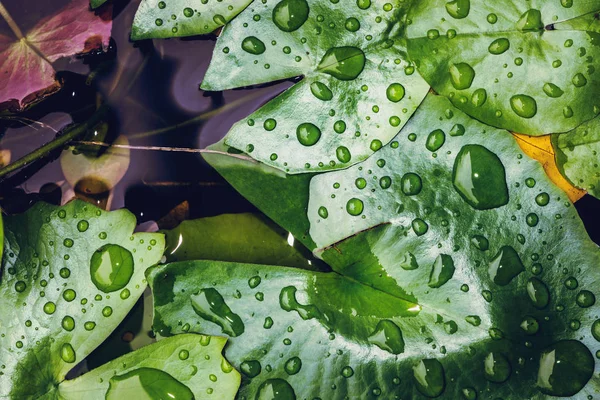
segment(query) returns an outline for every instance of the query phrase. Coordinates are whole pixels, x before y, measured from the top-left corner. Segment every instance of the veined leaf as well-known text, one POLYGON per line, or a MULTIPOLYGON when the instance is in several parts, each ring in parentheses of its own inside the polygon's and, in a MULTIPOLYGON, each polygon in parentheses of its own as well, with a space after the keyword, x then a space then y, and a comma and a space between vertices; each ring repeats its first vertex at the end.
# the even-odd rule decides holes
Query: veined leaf
POLYGON ((3 311, 0 321, 0 357, 3 368, 0 377, 0 396, 18 399, 31 398, 54 394, 69 370, 82 360, 110 334, 125 316, 145 289, 144 271, 160 260, 164 247, 164 238, 161 234, 137 233, 132 235, 135 225, 135 216, 124 210, 106 212, 81 201, 72 201, 62 208, 39 202, 24 214, 7 217, 5 221, 5 252, 2 264, 2 280, 0 286, 0 307, 3 311))
POLYGON ((76 379, 63 382, 59 387, 58 394, 59 398, 69 400, 78 400, 83 398, 91 400, 140 399, 234 399, 241 380, 240 374, 231 366, 221 353, 227 339, 222 337, 213 337, 190 334, 182 334, 142 348, 112 361, 76 379))
POLYGON ((311 236, 322 249, 317 251, 335 272, 321 273, 269 266, 204 261, 169 264, 153 268, 148 276, 155 295, 155 328, 164 336, 182 332, 182 326, 207 334, 226 334, 232 338, 225 355, 244 375, 240 397, 259 398, 271 389, 287 394, 287 398, 342 399, 352 395, 361 398, 480 398, 540 399, 552 396, 582 398, 597 392, 600 383, 594 373, 600 332, 596 299, 598 282, 595 269, 600 261, 598 247, 590 241, 574 207, 560 190, 551 184, 538 162, 523 156, 511 134, 474 121, 441 97, 430 96, 397 137, 369 160, 345 170, 316 175, 311 181, 308 214, 311 236))
POLYGON ((254 3, 226 26, 218 40, 209 69, 202 84, 204 90, 220 90, 273 81, 303 75, 303 80, 233 127, 226 139, 226 144, 247 153, 261 162, 292 174, 344 168, 365 159, 391 140, 410 117, 430 88, 407 60, 403 36, 405 16, 409 1, 392 4, 382 0, 352 2, 348 3, 324 0, 282 0, 278 2, 254 3))
POLYGON ((12 111, 19 111, 60 89, 60 84, 54 79, 55 72, 51 63, 60 58, 104 49, 108 47, 112 24, 110 7, 105 10, 101 16, 89 11, 88 0, 73 0, 57 13, 42 20, 22 37, 13 38, 0 35, 0 109, 8 109, 12 111))
POLYGON ((416 3, 408 14, 412 24, 407 28, 408 52, 421 74, 436 92, 448 97, 455 106, 485 123, 519 133, 538 135, 568 131, 600 114, 600 103, 597 94, 600 89, 600 81, 596 72, 597 60, 600 55, 600 34, 590 30, 589 23, 576 23, 560 27, 562 23, 600 10, 600 3, 596 1, 546 0, 526 1, 503 0, 493 2, 424 0, 416 3))
POLYGON ((131 36, 131 40, 137 40, 155 38, 161 38, 182 37, 209 33, 224 25, 233 18, 253 1, 251 0, 142 0, 136 13, 133 24, 131 36))
POLYGON ((556 161, 559 168, 563 175, 574 185, 586 191, 595 197, 600 198, 600 172, 598 151, 600 151, 600 119, 596 118, 581 125, 569 133, 552 136, 552 143, 556 153, 556 161))
POLYGON ((277 229, 262 218, 255 214, 246 213, 242 214, 225 214, 217 216, 185 221, 175 228, 164 232, 166 236, 166 252, 167 262, 204 259, 210 260, 233 261, 246 263, 280 265, 309 269, 315 269, 312 263, 297 249, 287 242, 287 232, 282 229, 277 229))

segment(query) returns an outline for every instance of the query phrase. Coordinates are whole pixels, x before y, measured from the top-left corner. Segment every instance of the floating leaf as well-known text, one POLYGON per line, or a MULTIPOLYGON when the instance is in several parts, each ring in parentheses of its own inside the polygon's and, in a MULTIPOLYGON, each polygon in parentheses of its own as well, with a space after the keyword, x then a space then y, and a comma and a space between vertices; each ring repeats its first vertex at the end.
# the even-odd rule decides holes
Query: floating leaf
POLYGON ((175 228, 164 232, 166 236, 166 252, 167 262, 202 259, 243 262, 247 263, 281 265, 310 269, 314 269, 311 262, 304 257, 300 251, 288 243, 288 233, 256 215, 248 213, 242 214, 225 214, 214 217, 185 221, 175 228))
POLYGON ((132 40, 160 38, 182 37, 209 33, 224 25, 250 4, 253 0, 142 0, 134 18, 131 36, 132 40))
POLYGON ((244 375, 240 397, 258 398, 271 387, 298 398, 342 399, 357 393, 380 398, 408 397, 474 398, 481 392, 492 398, 520 399, 593 395, 598 387, 593 353, 600 338, 595 269, 600 261, 598 247, 590 241, 573 205, 548 179, 538 162, 523 156, 511 134, 474 121, 442 97, 430 96, 397 137, 368 160, 345 170, 316 175, 310 182, 308 214, 311 237, 321 249, 315 251, 335 270, 331 274, 278 267, 205 261, 176 263, 154 267, 148 276, 155 295, 155 328, 163 337, 179 333, 187 323, 194 332, 231 336, 226 356, 244 375))
POLYGON ((90 0, 90 7, 93 9, 95 9, 99 7, 107 2, 107 0, 90 0))
POLYGON ((403 35, 405 14, 409 1, 393 5, 382 0, 342 3, 319 0, 308 2, 304 0, 282 0, 278 2, 255 2, 223 29, 201 88, 207 90, 221 90, 301 76, 301 81, 233 127, 226 139, 226 144, 247 153, 263 163, 293 174, 343 168, 364 160, 393 138, 419 105, 429 88, 407 60, 403 35))
POLYGON ((227 339, 222 337, 213 337, 190 334, 182 334, 142 348, 112 361, 78 378, 61 383, 58 389, 59 398, 78 400, 83 396, 87 399, 111 400, 128 398, 135 399, 145 398, 156 399, 201 399, 205 398, 234 399, 240 383, 240 375, 221 354, 227 339))
POLYGON ((57 385, 64 380, 67 372, 82 360, 110 334, 122 320, 145 289, 144 270, 160 260, 164 247, 164 240, 161 234, 139 233, 132 235, 135 225, 135 217, 125 210, 106 212, 81 201, 72 201, 62 208, 39 202, 24 214, 7 217, 5 221, 5 252, 2 264, 2 275, 0 305, 4 311, 0 319, 0 358, 3 368, 0 377, 0 397, 19 398, 36 398, 57 390, 57 385))
POLYGON ((110 17, 112 12, 108 6, 99 16, 90 11, 87 0, 74 0, 54 15, 43 19, 21 38, 17 37, 13 38, 0 35, 0 109, 8 109, 12 111, 19 111, 53 93, 60 89, 60 85, 55 79, 55 72, 51 63, 61 58, 101 50, 108 47, 112 23, 110 17))
POLYGON ((587 23, 576 23, 561 30, 561 24, 599 10, 600 4, 594 1, 574 2, 570 0, 538 1, 527 2, 508 0, 489 2, 476 2, 468 0, 443 1, 427 0, 416 3, 408 13, 412 24, 407 28, 408 52, 421 74, 437 93, 447 96, 457 108, 488 124, 520 133, 535 135, 568 131, 600 114, 600 103, 596 94, 600 88, 600 81, 596 73, 600 36, 587 23), (460 3, 463 14, 458 15, 456 9, 460 3))
POLYGON ((587 191, 595 197, 600 198, 600 172, 598 151, 600 151, 600 119, 596 118, 581 125, 569 133, 552 136, 552 144, 556 153, 556 162, 559 169, 568 181, 577 187, 587 191))

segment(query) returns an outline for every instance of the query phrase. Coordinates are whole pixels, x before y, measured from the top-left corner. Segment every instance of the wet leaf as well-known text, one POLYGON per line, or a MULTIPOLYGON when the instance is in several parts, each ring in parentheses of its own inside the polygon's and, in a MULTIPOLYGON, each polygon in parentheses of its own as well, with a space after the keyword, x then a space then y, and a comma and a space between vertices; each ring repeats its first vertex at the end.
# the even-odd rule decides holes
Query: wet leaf
POLYGON ((183 37, 210 33, 224 25, 250 4, 253 0, 227 0, 223 1, 207 0, 143 0, 140 4, 134 19, 131 36, 132 40, 160 38, 183 37))
POLYGON ((232 128, 226 139, 226 144, 247 153, 257 160, 291 174, 344 168, 366 159, 383 145, 389 142, 410 117, 428 91, 428 86, 407 60, 404 38, 404 19, 409 1, 393 5, 383 0, 342 3, 328 1, 282 0, 278 2, 255 2, 225 27, 218 40, 211 63, 201 87, 206 90, 220 90, 303 76, 302 80, 232 128))
POLYGON ((556 152, 556 162, 560 170, 568 181, 578 188, 585 190, 590 194, 600 199, 600 172, 598 151, 600 151, 600 119, 596 118, 581 125, 569 133, 552 136, 552 144, 556 152))
POLYGON ((105 8, 100 16, 89 11, 88 0, 74 0, 55 14, 43 19, 21 38, 16 37, 0 36, 0 109, 8 109, 12 111, 20 111, 60 89, 60 85, 55 79, 55 72, 51 63, 61 58, 106 49, 108 45, 112 24, 110 7, 105 8))
POLYGON ((0 357, 3 367, 0 377, 0 397, 19 398, 34 398, 56 392, 58 385, 75 365, 82 360, 112 332, 133 306, 145 289, 144 270, 160 260, 164 247, 164 238, 161 234, 139 233, 132 235, 136 220, 132 214, 124 210, 106 212, 81 201, 72 201, 62 208, 39 202, 24 214, 7 217, 5 221, 5 254, 3 260, 0 305, 4 311, 0 319, 0 357))
POLYGON ((594 356, 600 336, 597 297, 599 252, 565 194, 550 182, 539 163, 524 156, 511 134, 474 121, 442 97, 430 96, 396 138, 367 161, 344 170, 315 175, 310 182, 308 212, 310 236, 320 248, 316 252, 335 270, 329 274, 281 267, 204 261, 174 263, 153 268, 148 276, 155 295, 155 330, 164 337, 179 333, 187 323, 193 331, 231 337, 226 356, 245 376, 239 396, 258 398, 273 387, 293 398, 341 399, 358 394, 366 398, 475 398, 479 395, 492 398, 541 399, 550 396, 584 398, 598 389, 594 356))
POLYGON ((314 269, 311 262, 297 249, 292 244, 288 243, 288 233, 255 214, 245 213, 243 214, 225 214, 217 216, 185 221, 175 228, 164 232, 166 236, 166 252, 167 262, 202 259, 291 266, 301 268, 314 269))
POLYGON ((583 122, 591 119, 600 113, 600 103, 596 94, 600 88, 600 81, 596 72, 600 37, 587 15, 600 10, 600 4, 595 1, 533 1, 527 2, 508 0, 489 2, 478 2, 467 0, 441 1, 427 0, 416 3, 409 13, 410 25, 407 29, 409 57, 418 65, 418 70, 436 92, 448 97, 455 106, 485 123, 519 133, 535 135, 569 131, 583 122), (569 25, 569 20, 580 21, 569 25))
POLYGON ((76 379, 63 382, 57 391, 60 398, 77 400, 83 397, 92 400, 96 399, 109 400, 130 398, 135 399, 145 398, 156 399, 201 399, 205 398, 234 399, 240 383, 240 375, 221 354, 227 339, 222 337, 211 337, 192 334, 183 334, 150 345, 116 359, 76 379))

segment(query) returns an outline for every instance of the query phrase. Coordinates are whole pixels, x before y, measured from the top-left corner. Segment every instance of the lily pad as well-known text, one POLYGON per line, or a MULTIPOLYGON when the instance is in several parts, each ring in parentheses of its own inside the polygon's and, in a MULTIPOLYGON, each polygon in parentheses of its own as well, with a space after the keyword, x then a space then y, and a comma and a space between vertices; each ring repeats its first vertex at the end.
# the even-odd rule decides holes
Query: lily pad
POLYGON ((358 394, 363 398, 479 398, 541 399, 549 396, 583 398, 598 391, 594 354, 598 347, 597 265, 600 261, 599 248, 590 241, 573 205, 549 180, 538 162, 524 157, 511 134, 474 121, 441 96, 430 96, 397 137, 369 160, 345 170, 319 174, 311 179, 308 213, 311 237, 321 249, 316 251, 335 271, 327 274, 280 267, 205 261, 167 264, 153 268, 148 276, 155 295, 155 328, 163 337, 179 333, 186 323, 196 332, 230 336, 226 357, 244 374, 240 396, 259 399, 264 391, 275 388, 297 398, 341 399, 358 394), (205 299, 210 298, 218 307, 207 309, 205 299))
POLYGON ((255 2, 225 27, 218 40, 212 60, 201 87, 206 90, 221 90, 302 76, 302 80, 232 128, 225 143, 270 166, 292 174, 345 168, 365 159, 391 140, 411 116, 429 90, 427 83, 415 72, 412 64, 407 61, 404 35, 405 17, 410 1, 394 4, 381 0, 344 3, 325 0, 282 0, 278 2, 255 2))
POLYGON ((0 397, 15 398, 35 398, 56 392, 67 373, 105 339, 123 319, 145 289, 144 271, 161 259, 164 247, 164 238, 161 234, 141 233, 132 234, 136 220, 132 214, 124 210, 107 212, 80 201, 73 201, 62 207, 39 202, 24 214, 5 218, 5 252, 2 262, 2 275, 0 305, 4 311, 0 320, 0 357, 2 368, 0 378, 0 397))
POLYGON ((491 2, 478 2, 467 0, 440 1, 427 0, 416 3, 409 13, 411 24, 407 29, 408 52, 421 74, 436 92, 449 98, 455 106, 487 124, 525 134, 536 135, 569 131, 600 113, 600 103, 596 94, 600 88, 596 61, 600 55, 600 36, 590 25, 588 16, 600 9, 600 4, 593 1, 578 2, 570 1, 523 1, 506 0, 491 2), (579 22, 568 25, 571 19, 579 22))
POLYGON ((131 36, 131 40, 138 40, 156 38, 182 37, 209 33, 224 25, 233 18, 252 2, 251 0, 142 0, 134 18, 131 36))
POLYGON ((108 47, 112 24, 110 7, 105 8, 100 16, 90 11, 88 0, 74 0, 52 15, 44 18, 22 37, 0 36, 0 110, 20 111, 60 89, 60 85, 55 79, 55 72, 51 64, 60 58, 102 50, 108 47))
POLYGON ((600 119, 596 118, 581 125, 569 133, 557 135, 553 135, 552 142, 556 155, 556 162, 561 172, 573 185, 586 191, 595 197, 600 198, 600 172, 598 151, 600 151, 600 119))

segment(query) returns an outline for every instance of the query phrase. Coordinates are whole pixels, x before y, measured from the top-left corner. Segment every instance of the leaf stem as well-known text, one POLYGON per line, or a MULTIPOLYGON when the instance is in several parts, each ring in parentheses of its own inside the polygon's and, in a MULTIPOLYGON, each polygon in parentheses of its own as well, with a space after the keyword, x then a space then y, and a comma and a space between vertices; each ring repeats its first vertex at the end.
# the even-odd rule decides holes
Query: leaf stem
POLYGON ((38 159, 45 157, 53 151, 62 147, 83 134, 89 129, 93 127, 104 117, 108 110, 108 106, 104 105, 99 108, 92 116, 91 118, 84 123, 71 127, 66 129, 64 133, 48 143, 10 164, 0 169, 0 179, 2 179, 9 174, 30 164, 38 159))
POLYGON ((24 36, 22 32, 14 20, 11 16, 8 11, 4 6, 0 0, 0 16, 2 16, 6 21, 10 28, 17 37, 20 40, 24 39, 24 36))

